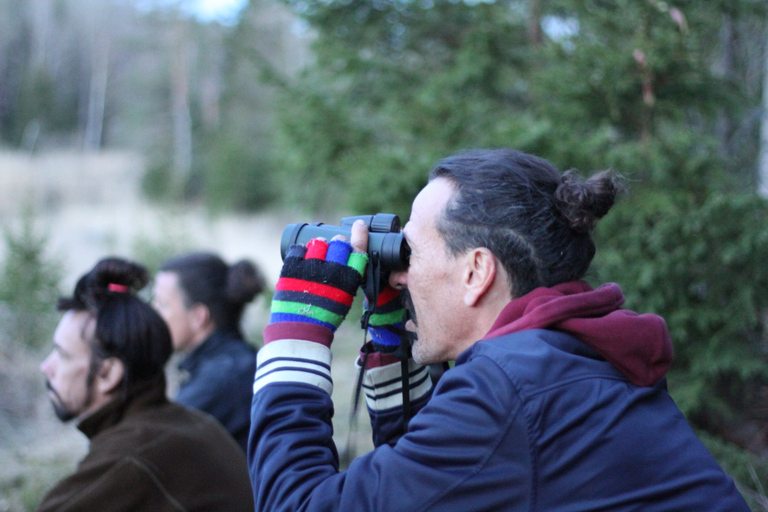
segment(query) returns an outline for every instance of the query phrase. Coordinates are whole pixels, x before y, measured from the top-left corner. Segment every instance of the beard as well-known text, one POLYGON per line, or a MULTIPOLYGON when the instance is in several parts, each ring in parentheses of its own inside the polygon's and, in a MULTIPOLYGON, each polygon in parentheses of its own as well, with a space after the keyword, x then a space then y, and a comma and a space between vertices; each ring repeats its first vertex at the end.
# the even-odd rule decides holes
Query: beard
POLYGON ((51 403, 55 414, 61 422, 68 422, 77 416, 77 413, 67 408, 60 395, 52 386, 49 380, 47 378, 45 385, 47 389, 53 396, 51 399, 51 403))
POLYGON ((92 358, 89 366, 89 370, 86 379, 86 395, 80 408, 67 407, 58 391, 54 389, 49 379, 46 378, 45 385, 48 391, 52 394, 51 403, 55 414, 60 421, 67 422, 79 416, 94 402, 94 383, 96 374, 98 367, 98 362, 96 358, 92 358))

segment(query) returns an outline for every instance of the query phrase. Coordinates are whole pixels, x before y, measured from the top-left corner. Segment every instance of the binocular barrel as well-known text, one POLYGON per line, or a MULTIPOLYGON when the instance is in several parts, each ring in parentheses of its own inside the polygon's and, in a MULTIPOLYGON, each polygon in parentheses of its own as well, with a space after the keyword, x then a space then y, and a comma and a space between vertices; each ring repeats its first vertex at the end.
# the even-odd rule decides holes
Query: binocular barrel
POLYGON ((365 221, 369 229, 369 236, 368 253, 370 257, 377 252, 382 269, 387 271, 402 270, 407 269, 410 250, 403 236, 400 232, 400 220, 395 214, 379 214, 343 218, 339 226, 329 225, 321 223, 306 223, 290 224, 284 229, 281 239, 281 255, 283 259, 292 244, 307 244, 310 240, 321 237, 330 240, 337 235, 344 235, 348 240, 351 236, 351 227, 355 220, 361 219, 365 221))

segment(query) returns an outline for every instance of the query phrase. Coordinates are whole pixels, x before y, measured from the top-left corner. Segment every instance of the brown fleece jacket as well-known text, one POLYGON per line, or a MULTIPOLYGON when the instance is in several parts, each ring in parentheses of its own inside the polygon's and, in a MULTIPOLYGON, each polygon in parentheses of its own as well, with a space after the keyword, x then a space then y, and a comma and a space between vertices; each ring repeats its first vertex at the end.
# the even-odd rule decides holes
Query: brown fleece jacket
POLYGON ((76 472, 60 481, 45 497, 39 506, 38 512, 93 511, 107 512, 128 511, 234 511, 253 512, 254 505, 246 461, 242 450, 213 417, 170 402, 166 398, 164 377, 136 387, 125 401, 117 398, 80 422, 78 427, 91 441, 89 453, 79 464, 76 472))

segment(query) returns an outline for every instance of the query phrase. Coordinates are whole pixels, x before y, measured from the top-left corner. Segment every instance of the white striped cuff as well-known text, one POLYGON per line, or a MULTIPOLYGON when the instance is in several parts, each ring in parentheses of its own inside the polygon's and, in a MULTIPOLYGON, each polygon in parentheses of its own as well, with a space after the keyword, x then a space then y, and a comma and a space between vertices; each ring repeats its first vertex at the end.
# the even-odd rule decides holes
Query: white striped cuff
MULTIPOLYGON (((385 410, 403 405, 401 364, 399 362, 384 366, 366 370, 363 380, 363 387, 368 408, 375 411, 385 410)), ((432 384, 427 367, 420 364, 411 359, 409 365, 410 400, 413 401, 423 396, 431 390, 432 384)), ((358 372, 360 368, 358 363, 358 372)))
POLYGON ((330 395, 333 389, 333 384, 331 376, 331 364, 332 356, 330 348, 322 344, 303 340, 288 339, 272 341, 257 352, 257 366, 253 388, 254 394, 266 385, 277 382, 288 383, 304 383, 314 385, 324 390, 330 395))

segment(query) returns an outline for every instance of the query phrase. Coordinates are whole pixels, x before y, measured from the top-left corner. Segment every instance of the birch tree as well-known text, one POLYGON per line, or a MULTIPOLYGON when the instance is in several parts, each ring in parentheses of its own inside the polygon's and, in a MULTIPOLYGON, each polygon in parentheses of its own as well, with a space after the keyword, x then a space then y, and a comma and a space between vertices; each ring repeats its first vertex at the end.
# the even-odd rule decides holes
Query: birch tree
POLYGON ((763 61, 763 84, 761 126, 760 150, 758 164, 758 175, 759 179, 758 192, 761 197, 768 198, 768 24, 766 25, 765 42, 763 61))
POLYGON ((85 150, 95 151, 101 148, 103 136, 104 120, 106 104, 110 57, 111 40, 109 26, 111 21, 107 12, 108 3, 101 0, 90 1, 87 18, 88 22, 87 30, 89 45, 90 82, 88 90, 88 101, 83 146, 85 150))

